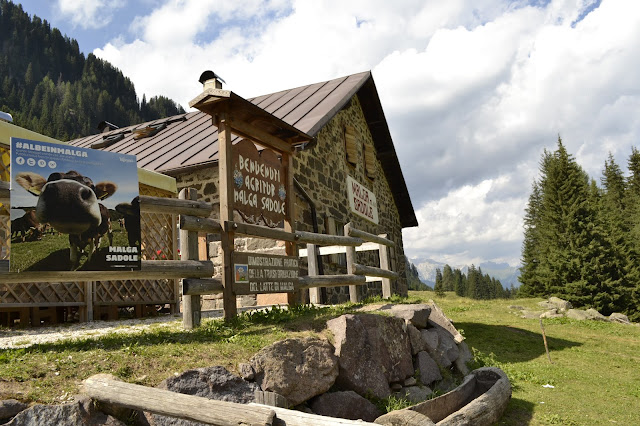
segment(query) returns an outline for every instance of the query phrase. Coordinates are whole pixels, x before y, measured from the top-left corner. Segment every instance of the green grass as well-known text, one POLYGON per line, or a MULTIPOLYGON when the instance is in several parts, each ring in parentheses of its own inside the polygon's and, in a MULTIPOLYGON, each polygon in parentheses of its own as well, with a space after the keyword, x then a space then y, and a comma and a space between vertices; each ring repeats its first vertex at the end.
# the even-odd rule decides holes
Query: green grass
MULTIPOLYGON (((397 302, 412 303, 434 299, 465 336, 475 358, 473 367, 487 365, 501 367, 511 379, 513 395, 506 412, 499 424, 508 425, 571 425, 640 425, 640 327, 600 322, 581 322, 565 319, 543 320, 553 364, 547 360, 538 320, 521 319, 509 309, 508 305, 521 305, 533 310, 540 299, 477 301, 449 294, 438 299, 433 292, 412 292, 408 299, 396 299, 397 302)), ((77 393, 80 382, 93 374, 104 372, 114 374, 129 382, 153 386, 176 373, 192 368, 221 365, 233 371, 261 348, 285 337, 319 335, 323 333, 326 320, 352 311, 357 305, 348 304, 329 308, 300 307, 289 310, 278 309, 241 315, 236 321, 225 323, 219 320, 204 320, 202 328, 185 332, 177 321, 169 327, 155 327, 149 331, 133 335, 113 334, 98 338, 38 345, 29 348, 0 351, 0 399, 15 398, 29 402, 60 403, 77 393)), ((405 401, 391 399, 384 402, 385 406, 401 407, 405 401)))
MULTIPOLYGON (((11 241, 11 268, 13 271, 40 270, 52 270, 69 269, 70 265, 69 262, 70 253, 69 244, 69 236, 65 234, 59 234, 56 232, 44 234, 42 239, 38 241, 29 241, 23 242, 18 238, 11 241)), ((118 246, 128 246, 127 234, 124 229, 121 229, 117 223, 112 223, 113 235, 113 245, 118 246)), ((101 241, 99 251, 106 251, 109 244, 108 238, 104 236, 101 241)), ((82 255, 80 259, 80 264, 78 269, 82 269, 87 259, 86 255, 82 255)))

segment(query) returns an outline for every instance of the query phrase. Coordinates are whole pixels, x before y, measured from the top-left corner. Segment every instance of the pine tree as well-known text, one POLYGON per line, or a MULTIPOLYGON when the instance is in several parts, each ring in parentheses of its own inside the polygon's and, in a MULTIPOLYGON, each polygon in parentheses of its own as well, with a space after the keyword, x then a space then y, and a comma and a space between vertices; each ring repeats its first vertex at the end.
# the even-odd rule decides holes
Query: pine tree
POLYGON ((444 291, 454 291, 455 285, 454 281, 454 277, 452 269, 447 263, 443 268, 442 274, 443 286, 444 291))
POLYGON ((439 268, 436 268, 436 276, 435 280, 434 291, 435 291, 437 296, 441 297, 445 296, 443 284, 442 273, 439 268))

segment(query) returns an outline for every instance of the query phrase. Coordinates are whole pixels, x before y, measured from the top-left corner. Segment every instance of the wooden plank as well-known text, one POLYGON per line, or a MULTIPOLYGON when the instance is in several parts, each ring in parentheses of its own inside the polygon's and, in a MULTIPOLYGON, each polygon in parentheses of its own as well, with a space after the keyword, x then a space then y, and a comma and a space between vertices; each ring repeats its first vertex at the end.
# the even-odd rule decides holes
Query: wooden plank
MULTIPOLYGON (((320 254, 321 255, 331 255, 343 253, 346 253, 346 246, 324 246, 322 247, 316 247, 320 254)), ((366 242, 359 246, 355 247, 356 252, 369 251, 375 251, 379 250, 379 244, 374 243, 370 242, 366 242)), ((298 253, 300 257, 308 257, 307 249, 299 249, 298 253)))
POLYGON ((180 229, 186 231, 204 232, 215 233, 220 233, 222 229, 220 223, 216 220, 208 218, 198 217, 186 215, 179 215, 179 221, 180 229))
POLYGON ((302 276, 299 278, 300 288, 329 287, 334 287, 351 285, 358 286, 366 283, 366 277, 359 275, 350 275, 346 274, 344 275, 326 275, 302 276))
POLYGON ((85 322, 92 322, 94 318, 93 295, 93 291, 94 285, 93 281, 84 281, 85 291, 85 305, 86 317, 85 322))
POLYGON ((202 217, 209 217, 213 209, 213 204, 202 201, 188 200, 183 200, 171 198, 147 196, 139 195, 140 205, 140 212, 155 213, 180 214, 202 217))
POLYGON ((197 295, 214 294, 218 294, 223 292, 223 287, 222 283, 220 279, 212 278, 206 278, 200 279, 194 278, 190 278, 182 280, 182 295, 197 295))
POLYGON ((322 234, 318 234, 302 231, 297 231, 296 234, 298 242, 302 242, 320 245, 335 245, 352 246, 350 247, 358 246, 364 243, 362 239, 353 237, 322 234))
MULTIPOLYGON (((225 113, 221 113, 217 120, 217 124, 219 135, 219 185, 220 207, 220 221, 223 223, 233 220, 233 208, 234 186, 233 179, 231 130, 225 113)), ((225 320, 231 320, 237 315, 236 297, 233 286, 233 270, 234 232, 226 228, 224 232, 221 233, 222 263, 223 304, 225 320)))
MULTIPOLYGON (((183 328, 189 330, 200 326, 201 320, 201 301, 200 295, 183 295, 182 301, 183 321, 183 328)), ((181 228, 180 235, 180 255, 182 260, 198 260, 199 256, 198 245, 198 235, 197 231, 188 231, 181 228)), ((185 188, 180 191, 179 196, 180 200, 197 200, 197 190, 194 188, 185 188)))
POLYGON ((289 153, 293 152, 293 147, 290 143, 286 142, 279 138, 268 133, 249 123, 234 118, 229 124, 233 133, 240 136, 250 139, 262 145, 275 150, 281 153, 289 153))
POLYGON ((297 237, 295 233, 290 232, 277 228, 269 228, 264 226, 244 223, 236 223, 228 220, 225 224, 225 229, 232 230, 236 233, 246 235, 262 238, 272 239, 293 242, 295 242, 297 237))
POLYGON ((264 406, 252 406, 224 401, 220 401, 153 388, 121 382, 101 376, 91 376, 83 382, 82 393, 96 400, 136 410, 141 410, 161 415, 221 426, 260 425, 269 426, 273 424, 275 413, 271 408, 264 406))
POLYGON ((386 235, 377 235, 371 234, 361 230, 351 227, 350 226, 348 235, 354 237, 358 237, 366 241, 384 245, 390 247, 395 247, 396 243, 386 238, 386 235))
MULTIPOLYGON (((296 224, 295 222, 296 214, 295 191, 294 180, 293 153, 282 153, 282 161, 286 168, 286 190, 287 194, 286 199, 286 211, 284 223, 284 230, 293 233, 296 229, 296 224)), ((301 293, 298 287, 295 292, 287 294, 287 300, 290 306, 305 302, 302 292, 301 293)), ((297 257, 297 244, 295 240, 294 242, 285 242, 285 255, 297 257)), ((295 286, 299 286, 298 281, 295 286)))
POLYGON ((359 275, 364 275, 378 277, 382 278, 397 279, 399 275, 395 272, 380 268, 372 267, 358 264, 354 262, 354 274, 359 275))
MULTIPOLYGON (((307 244, 307 249, 310 254, 308 258, 308 276, 317 276, 319 270, 318 266, 317 247, 313 244, 307 244)), ((309 295, 310 303, 315 304, 321 303, 321 292, 319 287, 313 287, 309 289, 309 295)))
MULTIPOLYGON (((379 246, 379 250, 380 268, 386 270, 391 271, 389 256, 389 249, 386 245, 380 244, 379 246)), ((382 287, 383 299, 388 299, 392 296, 391 285, 391 280, 387 277, 382 277, 382 287)))
MULTIPOLYGON (((356 269, 355 266, 356 252, 354 247, 348 247, 346 253, 347 269, 347 273, 352 275, 355 274, 356 269)), ((350 285, 349 287, 350 301, 353 303, 358 303, 359 299, 356 285, 350 285)), ((347 223, 344 227, 344 235, 348 236, 350 232, 352 227, 351 223, 347 223)), ((353 237, 347 237, 350 238, 355 238, 353 237)))
POLYGON ((137 271, 124 270, 108 271, 42 271, 32 272, 28 271, 19 273, 13 272, 6 272, 0 275, 0 280, 4 283, 54 282, 102 281, 115 280, 142 280, 209 277, 213 275, 213 263, 209 261, 199 261, 193 260, 187 261, 165 260, 141 260, 141 270, 137 271))
POLYGON ((247 407, 259 407, 272 409, 275 412, 276 420, 273 425, 300 426, 369 426, 380 426, 375 423, 366 422, 361 420, 352 420, 332 417, 322 416, 284 408, 264 405, 253 403, 249 403, 247 407))

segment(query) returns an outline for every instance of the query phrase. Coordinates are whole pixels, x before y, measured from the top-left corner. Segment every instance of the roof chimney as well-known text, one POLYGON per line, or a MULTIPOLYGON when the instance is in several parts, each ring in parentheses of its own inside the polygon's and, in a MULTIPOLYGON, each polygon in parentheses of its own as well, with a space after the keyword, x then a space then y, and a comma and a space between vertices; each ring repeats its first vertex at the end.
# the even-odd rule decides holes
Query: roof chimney
POLYGON ((101 132, 99 133, 103 133, 118 129, 119 127, 109 122, 105 121, 102 121, 97 125, 97 129, 101 132))
POLYGON ((203 72, 199 78, 199 82, 203 84, 203 90, 212 89, 222 89, 222 83, 226 83, 221 77, 210 70, 206 70, 208 71, 203 72))

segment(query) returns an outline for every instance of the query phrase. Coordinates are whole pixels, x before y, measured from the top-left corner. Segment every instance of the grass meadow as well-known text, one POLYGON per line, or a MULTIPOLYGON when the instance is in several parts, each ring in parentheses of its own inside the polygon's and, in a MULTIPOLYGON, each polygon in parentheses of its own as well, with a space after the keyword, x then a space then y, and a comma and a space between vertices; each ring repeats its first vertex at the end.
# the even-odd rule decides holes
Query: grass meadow
MULTIPOLYGON (((452 294, 436 299, 434 292, 411 292, 409 299, 396 299, 395 302, 412 303, 434 299, 465 336, 475 358, 472 367, 495 366, 502 368, 511 379, 513 396, 499 425, 545 425, 552 424, 575 425, 640 425, 640 327, 602 322, 581 322, 565 319, 543 320, 553 364, 547 361, 539 321, 519 318, 509 306, 520 305, 532 309, 540 299, 482 301, 460 298, 452 294)), ((231 323, 209 319, 198 330, 184 331, 178 321, 163 325, 156 323, 150 331, 132 335, 114 333, 100 338, 61 342, 0 351, 0 399, 13 398, 31 402, 58 403, 69 400, 77 393, 81 381, 94 374, 103 372, 112 373, 128 382, 151 386, 176 373, 192 368, 221 365, 233 372, 262 347, 287 337, 323 334, 326 320, 352 311, 359 306, 349 304, 328 308, 300 307, 289 310, 275 309, 265 313, 244 314, 231 323)), ((0 335, 12 331, 0 328, 0 335)))

